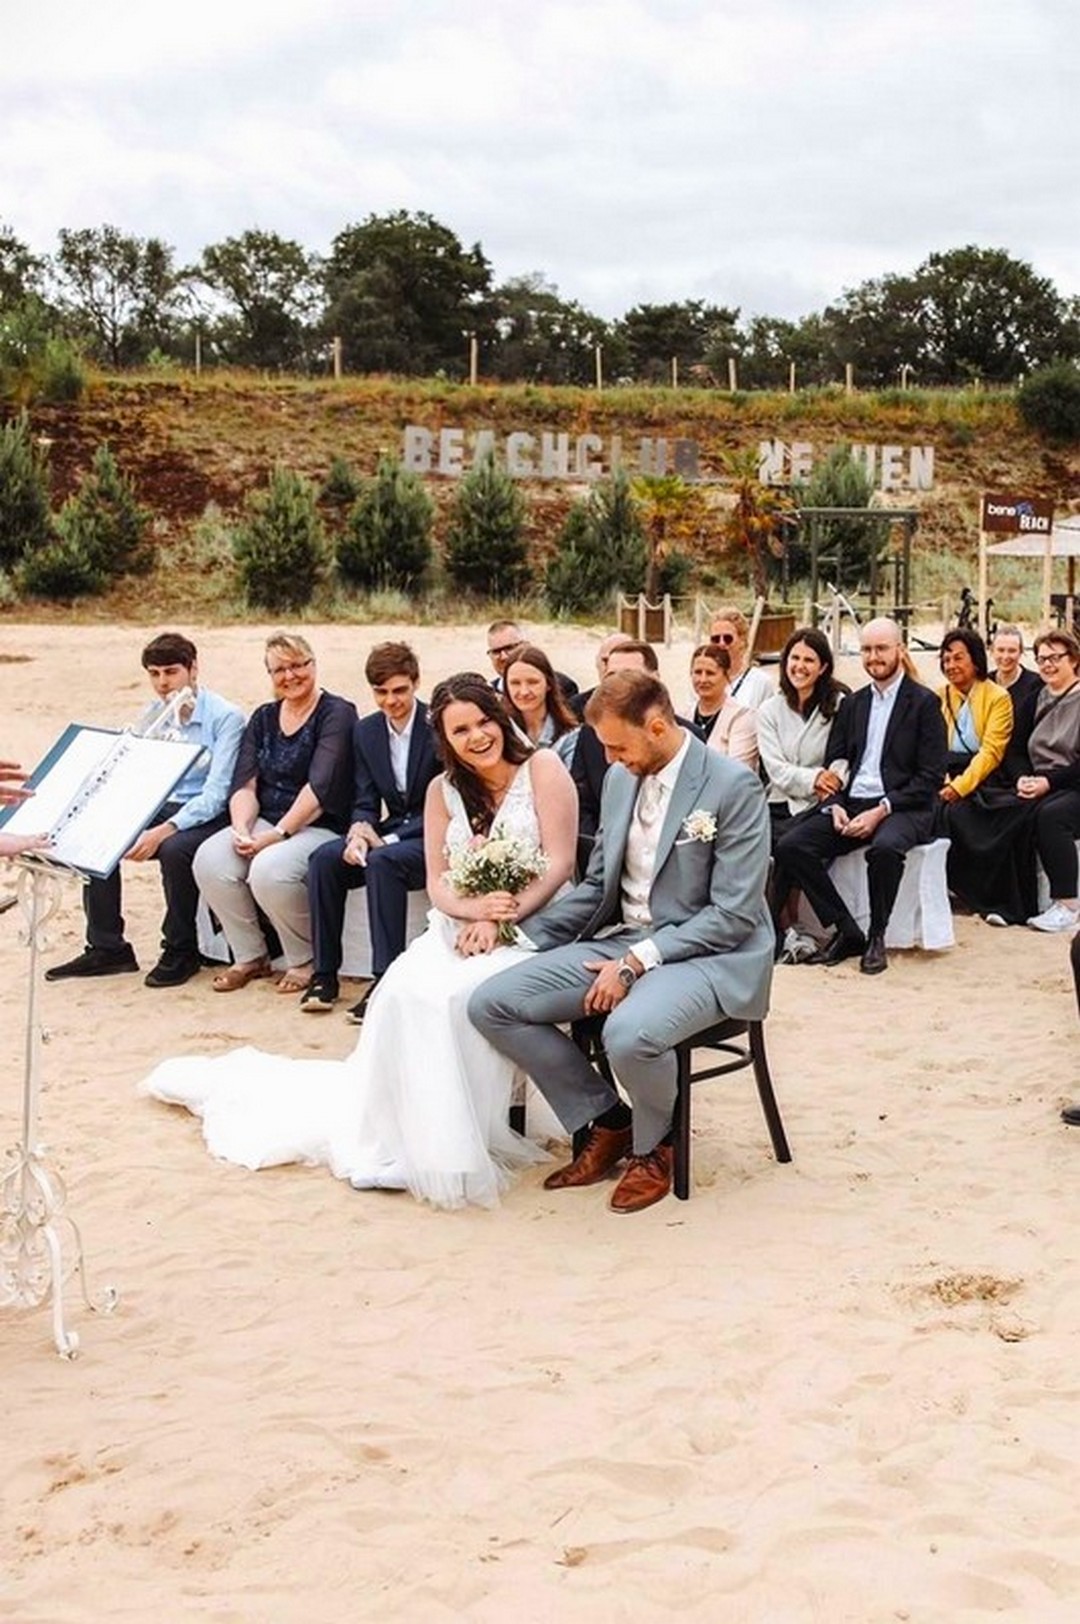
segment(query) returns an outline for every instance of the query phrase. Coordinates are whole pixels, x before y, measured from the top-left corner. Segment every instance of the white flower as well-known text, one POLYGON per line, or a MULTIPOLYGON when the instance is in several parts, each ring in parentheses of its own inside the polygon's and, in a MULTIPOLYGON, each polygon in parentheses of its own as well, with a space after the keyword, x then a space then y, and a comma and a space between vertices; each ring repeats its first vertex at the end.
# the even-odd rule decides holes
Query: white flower
POLYGON ((696 808, 683 820, 682 827, 686 841, 701 842, 711 842, 716 838, 717 824, 715 816, 704 808, 696 808))

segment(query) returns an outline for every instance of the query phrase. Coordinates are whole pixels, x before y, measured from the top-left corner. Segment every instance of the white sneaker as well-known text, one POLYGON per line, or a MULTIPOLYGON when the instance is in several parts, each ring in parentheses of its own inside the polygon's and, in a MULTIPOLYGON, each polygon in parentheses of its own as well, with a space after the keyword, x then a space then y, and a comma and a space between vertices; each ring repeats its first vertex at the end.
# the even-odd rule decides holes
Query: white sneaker
POLYGON ((1049 933, 1075 930, 1080 923, 1080 912, 1059 901, 1052 902, 1049 908, 1039 915, 1028 918, 1027 923, 1030 927, 1049 933))
POLYGON ((992 911, 987 913, 983 916, 985 923, 993 927, 1004 928, 1008 928, 1008 921, 998 912, 992 911))

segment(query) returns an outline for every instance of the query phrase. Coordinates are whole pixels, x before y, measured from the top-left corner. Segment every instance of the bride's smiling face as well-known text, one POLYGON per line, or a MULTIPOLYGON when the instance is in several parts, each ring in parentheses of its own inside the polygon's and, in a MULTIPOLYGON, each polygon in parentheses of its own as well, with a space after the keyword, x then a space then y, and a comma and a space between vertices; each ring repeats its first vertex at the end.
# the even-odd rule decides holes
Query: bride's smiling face
POLYGON ((460 760, 478 772, 495 766, 503 757, 503 732, 498 722, 486 716, 479 706, 467 701, 452 701, 443 712, 442 726, 448 746, 460 760))

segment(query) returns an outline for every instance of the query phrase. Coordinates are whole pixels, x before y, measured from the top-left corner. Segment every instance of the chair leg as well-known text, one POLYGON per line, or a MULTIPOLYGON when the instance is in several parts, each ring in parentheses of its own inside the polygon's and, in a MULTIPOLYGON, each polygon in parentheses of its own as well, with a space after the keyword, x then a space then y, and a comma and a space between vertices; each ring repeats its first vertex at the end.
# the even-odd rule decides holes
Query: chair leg
POLYGON ((673 1156, 673 1187, 676 1198, 684 1201, 689 1198, 691 1145, 691 1044, 677 1046, 677 1092, 672 1124, 673 1156))
POLYGON ((780 1163, 789 1163, 792 1158, 772 1084, 764 1043, 763 1023, 759 1021, 748 1021, 748 1040, 760 1101, 769 1131, 776 1160, 780 1163))

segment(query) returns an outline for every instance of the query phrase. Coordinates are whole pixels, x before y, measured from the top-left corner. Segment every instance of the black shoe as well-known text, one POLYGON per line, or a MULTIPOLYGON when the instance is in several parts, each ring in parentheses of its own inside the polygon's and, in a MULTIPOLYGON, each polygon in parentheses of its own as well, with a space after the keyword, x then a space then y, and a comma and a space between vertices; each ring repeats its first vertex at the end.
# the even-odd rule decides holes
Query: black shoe
POLYGON ((336 976, 315 973, 301 997, 299 1007, 302 1011, 310 1013, 328 1012, 339 999, 339 985, 336 976))
POLYGON ((1069 1125, 1080 1126, 1080 1105, 1070 1105, 1063 1108, 1060 1114, 1062 1121, 1069 1125))
POLYGON ((863 974, 872 975, 882 973, 888 968, 888 964, 883 933, 871 933, 860 961, 860 969, 863 974))
POLYGON ((179 954, 164 952, 158 962, 144 978, 144 985, 153 988, 164 988, 182 985, 199 973, 202 966, 201 958, 197 953, 179 954))
POLYGON ((139 967, 132 948, 126 944, 121 950, 110 950, 88 947, 76 958, 46 970, 44 979, 50 982, 79 977, 96 977, 138 971, 139 967))
POLYGON ((867 940, 861 931, 852 933, 838 929, 821 953, 819 962, 827 966, 834 966, 849 958, 863 955, 867 948, 867 940))
POLYGON ((378 982, 372 982, 371 986, 368 987, 358 1002, 346 1012, 346 1019, 351 1025, 362 1026, 368 1004, 378 982))

